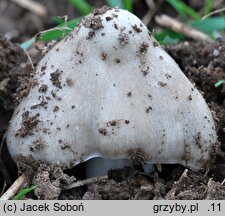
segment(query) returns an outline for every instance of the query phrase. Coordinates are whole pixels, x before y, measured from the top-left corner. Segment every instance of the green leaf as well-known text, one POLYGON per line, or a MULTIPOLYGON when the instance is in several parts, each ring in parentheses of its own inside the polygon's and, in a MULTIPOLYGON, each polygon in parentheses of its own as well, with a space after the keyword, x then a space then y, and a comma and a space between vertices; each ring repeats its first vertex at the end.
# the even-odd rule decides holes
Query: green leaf
POLYGON ((77 18, 68 22, 66 26, 66 23, 59 25, 58 26, 54 28, 44 32, 39 35, 38 34, 37 40, 40 41, 49 41, 59 39, 66 36, 67 35, 72 31, 81 19, 82 18, 77 18))
POLYGON ((204 14, 206 15, 212 11, 213 4, 213 0, 206 0, 206 2, 203 9, 204 10, 204 14))
POLYGON ((24 42, 20 44, 20 47, 25 50, 29 48, 31 46, 33 46, 31 45, 35 42, 35 38, 33 38, 29 39, 29 40, 24 42))
POLYGON ((28 188, 24 188, 21 192, 20 190, 19 194, 18 194, 12 199, 15 200, 19 200, 25 195, 37 188, 37 186, 35 185, 32 186, 28 188))
POLYGON ((165 30, 155 33, 153 35, 159 43, 165 45, 175 43, 184 39, 185 38, 184 36, 169 29, 165 29, 165 30))
POLYGON ((195 21, 196 22, 191 22, 190 24, 192 27, 197 29, 203 32, 207 33, 211 33, 217 31, 225 30, 225 16, 220 16, 218 17, 210 17, 203 20, 195 21))
POLYGON ((124 0, 124 7, 126 8, 123 8, 129 11, 132 12, 133 8, 133 1, 131 0, 124 0))
POLYGON ((108 0, 106 1, 109 6, 112 7, 118 7, 122 9, 125 9, 125 7, 122 0, 108 0))
POLYGON ((93 9, 91 5, 85 0, 69 0, 72 5, 78 10, 79 10, 82 15, 86 15, 90 13, 92 10, 93 9))
POLYGON ((215 87, 217 88, 218 87, 224 83, 225 83, 225 80, 219 80, 219 81, 215 83, 215 87))
POLYGON ((181 16, 181 17, 186 18, 186 15, 190 16, 196 20, 200 20, 201 18, 199 14, 194 10, 190 7, 181 1, 179 0, 166 0, 166 2, 170 4, 181 16))
POLYGON ((62 24, 66 22, 65 21, 63 18, 57 17, 52 17, 52 21, 53 21, 58 24, 62 24))

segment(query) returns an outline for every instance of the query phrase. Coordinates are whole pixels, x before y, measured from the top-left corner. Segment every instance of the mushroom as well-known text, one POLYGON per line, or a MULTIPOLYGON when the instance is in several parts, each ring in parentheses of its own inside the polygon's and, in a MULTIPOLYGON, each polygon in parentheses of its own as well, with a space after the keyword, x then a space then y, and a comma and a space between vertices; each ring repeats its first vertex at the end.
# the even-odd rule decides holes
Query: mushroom
POLYGON ((139 18, 125 10, 114 8, 103 7, 94 11, 83 19, 70 35, 54 46, 38 64, 35 77, 37 83, 23 99, 15 111, 9 126, 7 134, 7 143, 10 154, 15 158, 21 154, 25 156, 31 155, 36 159, 51 162, 59 161, 64 168, 69 168, 87 160, 100 157, 110 160, 114 159, 129 159, 143 163, 150 163, 181 164, 194 170, 198 170, 206 165, 210 160, 210 154, 216 142, 216 133, 213 119, 205 100, 193 84, 189 81, 175 62, 159 45, 139 18))

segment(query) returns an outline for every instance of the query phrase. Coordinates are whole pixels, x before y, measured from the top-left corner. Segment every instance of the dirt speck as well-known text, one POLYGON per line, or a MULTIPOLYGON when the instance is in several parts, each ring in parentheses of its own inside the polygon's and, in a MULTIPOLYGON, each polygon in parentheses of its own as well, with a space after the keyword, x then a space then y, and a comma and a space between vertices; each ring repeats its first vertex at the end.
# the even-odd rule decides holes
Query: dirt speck
POLYGON ((98 130, 100 134, 104 135, 105 137, 107 134, 107 130, 104 128, 99 128, 98 130))
POLYGON ((107 22, 108 21, 109 21, 113 19, 113 17, 108 16, 105 18, 107 22))
POLYGON ((72 79, 70 78, 66 78, 66 82, 69 87, 73 86, 74 83, 72 79))
POLYGON ((146 53, 148 50, 149 44, 145 42, 142 42, 140 48, 139 52, 142 53, 146 53))
POLYGON ((167 83, 163 82, 160 81, 158 84, 159 86, 163 87, 167 86, 167 83))
POLYGON ((43 140, 40 139, 35 141, 30 145, 30 151, 32 152, 36 152, 41 150, 44 149, 44 148, 46 145, 43 140))
POLYGON ((88 40, 94 37, 95 36, 95 32, 93 31, 89 31, 87 36, 86 37, 87 41, 88 40))
POLYGON ((133 96, 132 95, 132 92, 128 92, 127 95, 129 97, 133 96))
POLYGON ((42 84, 39 89, 38 91, 41 93, 43 93, 47 91, 48 87, 46 84, 42 84))
POLYGON ((36 127, 39 122, 39 118, 40 114, 38 113, 37 112, 34 116, 30 116, 30 115, 29 111, 25 111, 22 115, 22 123, 21 128, 16 131, 15 136, 25 137, 29 135, 33 135, 33 131, 36 127))
POLYGON ((149 113, 152 109, 152 107, 148 106, 150 107, 147 107, 145 111, 147 112, 145 113, 149 113))
POLYGON ((118 65, 121 61, 121 60, 116 58, 115 61, 118 65))
POLYGON ((54 112, 55 112, 59 111, 59 107, 58 106, 54 106, 53 111, 54 112))
POLYGON ((104 62, 107 58, 107 54, 104 52, 102 52, 101 54, 101 58, 104 62))
POLYGON ((118 125, 118 121, 114 120, 110 121, 106 124, 112 126, 117 126, 118 125))
POLYGON ((114 28, 117 30, 118 30, 118 26, 115 22, 114 24, 114 28))
POLYGON ((153 42, 153 46, 155 47, 159 47, 159 46, 158 42, 154 41, 153 42))
POLYGON ((134 163, 139 164, 144 164, 146 161, 150 160, 151 157, 147 155, 143 149, 141 148, 135 148, 137 149, 132 149, 128 150, 128 154, 130 158, 130 159, 134 161, 134 163))
POLYGON ((52 82, 52 84, 58 88, 62 88, 60 78, 61 72, 58 70, 56 70, 56 71, 50 74, 50 79, 52 82))
POLYGON ((121 46, 123 47, 129 43, 129 38, 128 34, 124 33, 120 33, 119 36, 119 41, 121 46))
POLYGON ((136 25, 138 24, 136 24, 132 26, 133 30, 138 33, 142 32, 142 29, 141 28, 136 25))
POLYGON ((195 135, 197 136, 194 136, 195 141, 196 145, 200 148, 202 148, 201 137, 201 132, 199 132, 195 135))
POLYGON ((147 68, 141 70, 141 71, 143 75, 144 76, 148 75, 150 71, 149 66, 145 67, 147 68))
POLYGON ((92 14, 91 14, 87 16, 82 19, 81 22, 86 28, 90 28, 94 30, 98 30, 102 28, 103 28, 102 21, 101 17, 100 16, 96 16, 95 14, 95 16, 92 14))
POLYGON ((192 101, 190 100, 192 100, 192 96, 190 94, 188 97, 188 100, 192 101))

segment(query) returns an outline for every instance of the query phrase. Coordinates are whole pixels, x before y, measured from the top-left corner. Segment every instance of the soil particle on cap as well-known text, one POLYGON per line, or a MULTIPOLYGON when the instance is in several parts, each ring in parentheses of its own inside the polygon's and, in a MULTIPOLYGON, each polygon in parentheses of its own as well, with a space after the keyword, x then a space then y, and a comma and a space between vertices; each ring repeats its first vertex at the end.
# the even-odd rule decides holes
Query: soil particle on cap
POLYGON ((129 120, 125 120, 125 124, 129 124, 131 122, 129 120))
POLYGON ((118 121, 114 120, 107 122, 107 125, 113 126, 117 126, 118 125, 118 121))
POLYGON ((188 100, 192 101, 190 100, 192 100, 192 96, 190 94, 188 97, 188 100))
POLYGON ((106 60, 107 56, 108 55, 104 52, 102 52, 101 54, 101 58, 104 62, 106 60))
POLYGON ((167 86, 167 83, 161 82, 162 81, 158 82, 158 86, 159 84, 162 88, 163 87, 167 86))
POLYGON ((92 12, 94 16, 105 14, 108 10, 112 10, 111 9, 109 6, 105 5, 100 8, 97 8, 92 11, 94 12, 92 12))
POLYGON ((95 36, 95 32, 93 31, 89 31, 87 36, 86 37, 87 41, 88 40, 94 37, 95 36))
POLYGON ((54 112, 55 112, 59 111, 59 107, 58 106, 54 106, 53 111, 54 112))
POLYGON ((70 78, 66 78, 66 82, 69 87, 73 86, 73 80, 70 78))
POLYGON ((189 144, 185 143, 184 144, 184 151, 183 160, 187 162, 185 163, 188 164, 189 159, 190 161, 191 155, 191 146, 189 144))
POLYGON ((132 95, 132 92, 128 92, 127 95, 129 97, 133 96, 132 95))
POLYGON ((129 43, 129 38, 128 34, 124 33, 120 33, 122 34, 119 34, 119 41, 121 46, 123 47, 129 43))
POLYGON ((45 142, 44 144, 43 140, 37 140, 33 142, 30 146, 30 151, 32 152, 36 152, 42 150, 45 146, 45 142))
POLYGON ((44 64, 41 68, 41 72, 44 72, 47 68, 46 64, 45 66, 44 64))
POLYGON ((140 48, 139 52, 142 53, 146 53, 148 50, 149 44, 145 42, 142 42, 140 48))
POLYGON ((66 142, 60 139, 59 138, 58 142, 60 146, 60 147, 62 150, 70 148, 70 145, 66 142))
POLYGON ((152 109, 152 107, 148 106, 150 107, 147 107, 145 111, 147 112, 145 113, 149 113, 152 109))
POLYGON ((39 89, 38 91, 41 93, 43 93, 47 91, 48 87, 46 84, 42 84, 39 89))
POLYGON ((33 135, 33 131, 36 127, 40 120, 39 119, 40 113, 36 113, 34 116, 30 116, 30 115, 29 111, 25 111, 22 115, 22 124, 21 128, 16 131, 15 136, 25 137, 29 135, 33 135))
POLYGON ((201 137, 201 132, 199 132, 195 135, 197 136, 194 136, 195 141, 196 145, 200 148, 202 148, 201 137))
POLYGON ((133 30, 138 33, 142 32, 142 29, 141 28, 136 25, 138 24, 136 24, 132 26, 133 30))
POLYGON ((107 20, 105 21, 109 21, 113 19, 113 17, 106 16, 108 17, 104 18, 107 20))
POLYGON ((166 78, 169 79, 172 77, 172 76, 167 73, 165 73, 166 78))
POLYGON ((149 74, 150 70, 148 65, 146 69, 142 69, 141 71, 144 77, 145 76, 148 74, 149 74))
POLYGON ((159 46, 158 42, 154 41, 153 42, 153 46, 155 47, 159 47, 159 46))
POLYGON ((98 130, 100 134, 104 135, 105 137, 107 134, 107 130, 104 128, 99 128, 98 130))
POLYGON ((31 106, 31 110, 36 109, 39 107, 44 107, 42 108, 47 109, 48 102, 44 101, 44 99, 38 104, 36 104, 31 106))
POLYGON ((128 150, 128 154, 130 159, 132 160, 137 164, 144 164, 146 160, 147 161, 150 160, 151 157, 146 154, 142 148, 135 148, 137 149, 132 149, 128 150))
POLYGON ((91 14, 88 16, 83 18, 81 22, 86 28, 90 28, 94 30, 99 30, 97 29, 103 28, 102 21, 101 17, 99 16, 95 16, 92 14, 91 14))
POLYGON ((60 78, 61 72, 57 69, 56 71, 50 74, 50 79, 53 85, 57 87, 58 88, 62 88, 60 78))
POLYGON ((120 59, 115 59, 115 62, 118 64, 121 62, 120 59))
POLYGON ((114 28, 117 30, 118 30, 118 26, 115 22, 114 24, 114 28))

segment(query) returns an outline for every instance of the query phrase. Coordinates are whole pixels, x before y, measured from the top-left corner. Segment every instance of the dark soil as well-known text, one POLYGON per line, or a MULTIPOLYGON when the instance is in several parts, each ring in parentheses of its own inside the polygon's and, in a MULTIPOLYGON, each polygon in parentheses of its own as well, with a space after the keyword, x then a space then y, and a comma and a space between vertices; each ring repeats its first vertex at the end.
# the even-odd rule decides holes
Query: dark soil
MULTIPOLYGON (((18 171, 14 162, 10 158, 5 145, 1 153, 2 160, 6 166, 5 168, 0 160, 0 193, 5 180, 9 183, 9 176, 13 182, 22 172, 26 172, 29 177, 30 184, 38 185, 38 188, 28 196, 34 199, 181 199, 225 199, 225 186, 223 182, 225 178, 225 85, 217 88, 214 85, 218 80, 225 79, 225 39, 221 39, 213 43, 196 42, 192 41, 179 43, 175 45, 165 46, 166 51, 174 58, 188 78, 192 81, 201 92, 209 105, 213 114, 218 135, 218 140, 221 144, 221 149, 217 151, 215 158, 210 167, 203 171, 193 172, 179 165, 156 165, 157 169, 154 173, 148 174, 144 173, 141 166, 116 170, 110 170, 108 173, 108 179, 101 180, 68 190, 64 190, 64 186, 68 185, 77 180, 85 179, 84 171, 86 163, 81 164, 70 170, 62 171, 60 167, 56 164, 52 164, 48 165, 43 162, 35 161, 31 158, 19 157, 17 161, 18 171)), ((0 138, 2 140, 13 111, 19 99, 29 92, 29 86, 36 84, 31 82, 34 71, 26 53, 20 49, 17 45, 7 41, 0 35, 0 138)), ((11 29, 15 27, 20 35, 26 31, 30 32, 23 37, 12 37, 13 40, 19 42, 25 38, 29 37, 52 24, 43 21, 44 26, 37 26, 37 23, 28 25, 26 22, 32 14, 20 8, 15 9, 15 5, 13 3, 8 6, 6 12, 11 16, 5 16, 0 12, 0 28, 2 35, 9 30, 1 28, 2 16, 7 19, 8 25, 12 25, 11 29), (23 28, 16 28, 14 21, 19 17, 23 19, 23 28), (15 10, 17 13, 10 12, 15 10)), ((39 49, 41 45, 37 48, 34 47, 29 51, 34 67, 44 53, 39 49)), ((64 8, 63 12, 56 7, 61 7, 60 3, 55 4, 58 15, 71 14, 75 16, 70 8, 65 9, 67 4, 62 3, 64 8)), ((121 43, 126 43, 126 37, 122 36, 121 43)), ((39 91, 46 91, 45 86, 39 91)), ((133 94, 128 91, 128 98, 133 94)), ((28 116, 30 120, 36 120, 32 117, 28 116)), ((57 1, 47 1, 52 4, 57 1)), ((32 133, 32 127, 27 131, 32 133)), ((104 135, 105 131, 98 131, 104 135)), ((31 126, 36 126, 34 121, 31 126)), ((8 1, 2 0, 3 3, 8 1)))

